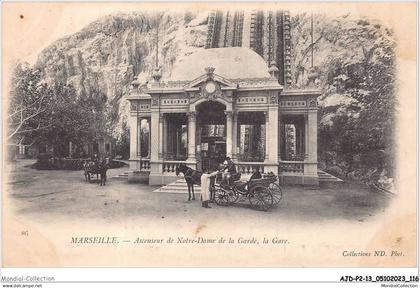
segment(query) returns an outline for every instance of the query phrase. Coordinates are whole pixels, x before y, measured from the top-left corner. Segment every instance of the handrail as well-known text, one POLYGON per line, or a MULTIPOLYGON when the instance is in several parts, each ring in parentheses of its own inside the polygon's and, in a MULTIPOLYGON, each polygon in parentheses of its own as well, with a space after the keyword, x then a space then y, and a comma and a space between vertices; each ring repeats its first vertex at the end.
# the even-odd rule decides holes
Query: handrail
POLYGON ((156 164, 154 163, 160 164, 164 163, 171 164, 186 163, 184 164, 196 164, 196 162, 195 161, 179 160, 163 160, 159 159, 161 160, 154 160, 150 162, 154 164, 156 164))
POLYGON ((248 162, 240 161, 236 162, 234 161, 235 164, 244 165, 265 165, 263 164, 269 165, 268 163, 261 161, 263 162, 248 162))
POLYGON ((279 163, 290 164, 318 164, 318 162, 308 161, 300 161, 284 160, 279 160, 279 163))

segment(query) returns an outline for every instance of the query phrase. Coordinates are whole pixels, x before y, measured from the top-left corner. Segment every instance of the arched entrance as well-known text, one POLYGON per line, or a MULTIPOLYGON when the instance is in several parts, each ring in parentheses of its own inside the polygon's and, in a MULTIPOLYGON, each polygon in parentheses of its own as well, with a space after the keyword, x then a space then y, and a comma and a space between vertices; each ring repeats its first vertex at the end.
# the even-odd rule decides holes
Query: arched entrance
POLYGON ((196 107, 197 115, 197 140, 197 151, 198 169, 203 171, 210 170, 214 171, 214 170, 218 169, 219 164, 223 162, 226 156, 226 117, 225 113, 226 107, 224 104, 214 101, 208 101, 201 103, 196 107))

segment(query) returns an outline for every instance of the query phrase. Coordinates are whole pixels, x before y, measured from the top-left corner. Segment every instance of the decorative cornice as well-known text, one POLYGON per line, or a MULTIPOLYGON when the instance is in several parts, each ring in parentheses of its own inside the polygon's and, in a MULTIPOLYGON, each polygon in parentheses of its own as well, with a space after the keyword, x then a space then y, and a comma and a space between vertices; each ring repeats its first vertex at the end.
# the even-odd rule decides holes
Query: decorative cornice
POLYGON ((125 98, 130 101, 135 100, 149 100, 151 99, 151 95, 149 94, 132 94, 125 98))
POLYGON ((283 87, 277 82, 278 81, 267 77, 268 78, 248 78, 230 79, 230 81, 236 84, 238 88, 251 88, 256 87, 254 88, 269 87, 276 87, 280 89, 283 87))
MULTIPOLYGON (((211 74, 213 75, 212 80, 220 82, 228 87, 232 90, 236 85, 236 88, 245 87, 254 87, 258 88, 266 86, 275 86, 281 88, 282 86, 276 81, 269 77, 257 78, 242 78, 228 79, 216 74, 211 74)), ((163 81, 159 83, 159 87, 153 88, 146 92, 151 93, 155 91, 161 91, 165 89, 174 89, 182 91, 191 89, 196 85, 200 83, 205 82, 209 80, 206 73, 197 78, 190 81, 163 81)))
POLYGON ((321 90, 317 89, 286 89, 288 90, 283 90, 281 93, 281 97, 284 96, 313 96, 317 97, 321 95, 322 94, 321 90))
POLYGON ((162 81, 159 87, 162 88, 182 88, 189 84, 191 82, 189 81, 162 81))

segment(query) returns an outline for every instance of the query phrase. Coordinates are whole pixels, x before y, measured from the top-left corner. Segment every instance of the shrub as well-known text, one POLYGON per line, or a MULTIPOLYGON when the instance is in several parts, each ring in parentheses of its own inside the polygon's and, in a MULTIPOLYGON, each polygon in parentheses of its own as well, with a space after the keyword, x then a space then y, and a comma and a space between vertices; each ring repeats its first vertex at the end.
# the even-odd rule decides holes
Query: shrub
MULTIPOLYGON (((53 157, 50 155, 44 155, 39 157, 37 162, 33 164, 32 168, 40 170, 83 170, 83 163, 91 159, 80 158, 76 159, 66 158, 61 158, 53 157)), ((125 163, 119 161, 115 161, 111 160, 110 165, 111 169, 115 168, 119 168, 125 166, 125 163)))
POLYGON ((344 176, 343 170, 338 166, 333 166, 328 168, 324 171, 334 176, 341 178, 344 176))

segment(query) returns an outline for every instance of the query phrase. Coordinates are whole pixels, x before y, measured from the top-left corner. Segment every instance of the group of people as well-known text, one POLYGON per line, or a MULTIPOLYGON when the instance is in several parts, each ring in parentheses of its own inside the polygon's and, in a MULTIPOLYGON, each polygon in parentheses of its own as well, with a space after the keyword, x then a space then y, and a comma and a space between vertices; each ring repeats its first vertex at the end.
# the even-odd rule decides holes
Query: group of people
MULTIPOLYGON (((232 185, 234 181, 240 180, 241 174, 237 172, 236 167, 234 163, 230 158, 231 157, 227 157, 223 163, 222 167, 217 171, 211 172, 213 171, 207 171, 201 175, 201 181, 202 206, 202 207, 207 208, 211 208, 209 204, 211 200, 210 198, 211 194, 211 178, 216 176, 220 173, 222 173, 222 183, 229 185, 232 185)), ((262 177, 258 167, 254 171, 250 179, 251 180, 255 179, 259 179, 262 177)))

